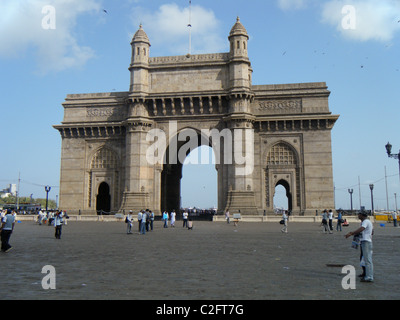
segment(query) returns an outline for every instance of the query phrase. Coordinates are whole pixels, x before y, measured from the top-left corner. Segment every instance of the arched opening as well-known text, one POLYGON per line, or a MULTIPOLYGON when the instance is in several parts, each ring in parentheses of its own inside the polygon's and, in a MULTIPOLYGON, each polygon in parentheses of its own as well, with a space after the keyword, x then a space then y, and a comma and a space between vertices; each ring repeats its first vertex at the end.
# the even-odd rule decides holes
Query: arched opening
POLYGON ((281 181, 278 181, 275 187, 275 193, 273 199, 273 205, 275 210, 278 211, 283 210, 287 210, 291 211, 292 209, 292 196, 288 182, 284 180, 279 180, 281 181))
POLYGON ((109 185, 105 182, 103 182, 99 185, 98 192, 98 193, 96 197, 96 210, 98 214, 102 214, 104 212, 108 213, 110 212, 111 204, 111 200, 110 189, 109 185))
POLYGON ((90 166, 90 170, 88 171, 87 182, 88 201, 86 206, 92 210, 107 212, 115 211, 119 208, 121 199, 120 190, 120 162, 117 153, 111 149, 103 146, 96 151, 91 159, 90 166), (103 181, 99 186, 95 181, 103 181))
POLYGON ((288 199, 286 195, 286 189, 281 185, 277 185, 275 188, 275 192, 273 200, 273 204, 275 212, 277 212, 281 210, 288 210, 288 199))
POLYGON ((194 150, 186 157, 182 170, 181 195, 181 206, 184 208, 191 208, 210 209, 217 206, 218 200, 217 172, 215 166, 215 157, 212 148, 208 146, 201 146, 194 150))
POLYGON ((182 208, 197 206, 210 208, 217 205, 218 197, 217 174, 215 166, 215 157, 212 149, 209 145, 208 137, 202 136, 199 132, 192 129, 185 129, 180 133, 185 133, 177 140, 176 144, 170 144, 166 150, 163 168, 161 175, 161 211, 166 211, 170 212, 174 209, 177 213, 182 208), (186 141, 180 141, 186 136, 186 141))

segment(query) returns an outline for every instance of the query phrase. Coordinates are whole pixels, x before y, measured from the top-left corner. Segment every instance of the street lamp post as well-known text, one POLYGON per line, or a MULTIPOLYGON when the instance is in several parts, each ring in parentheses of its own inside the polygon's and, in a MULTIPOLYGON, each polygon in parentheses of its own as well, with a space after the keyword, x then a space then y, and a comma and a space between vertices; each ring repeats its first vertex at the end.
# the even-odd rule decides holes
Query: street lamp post
POLYGON ((46 196, 46 213, 48 209, 48 193, 50 192, 51 188, 50 186, 45 186, 46 196))
POLYGON ((369 185, 371 192, 371 214, 372 216, 374 212, 374 208, 373 195, 373 191, 374 185, 372 184, 369 185))
POLYGON ((350 193, 351 207, 351 213, 353 210, 353 203, 352 199, 353 189, 348 189, 349 195, 350 193))
POLYGON ((392 147, 392 146, 389 142, 385 145, 386 151, 387 153, 389 158, 391 158, 398 159, 399 165, 399 181, 400 179, 400 149, 398 154, 393 154, 391 153, 392 147))

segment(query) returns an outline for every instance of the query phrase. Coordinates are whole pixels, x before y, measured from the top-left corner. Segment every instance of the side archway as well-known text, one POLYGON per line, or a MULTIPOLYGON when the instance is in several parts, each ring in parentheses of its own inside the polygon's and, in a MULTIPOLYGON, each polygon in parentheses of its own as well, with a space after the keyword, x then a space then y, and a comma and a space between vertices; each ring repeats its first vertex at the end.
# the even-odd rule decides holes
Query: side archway
POLYGON ((301 197, 301 174, 299 157, 297 151, 291 145, 284 141, 280 141, 271 146, 266 157, 266 163, 265 176, 266 188, 265 192, 266 196, 265 201, 269 213, 274 213, 274 205, 273 200, 276 187, 280 185, 284 187, 286 191, 286 195, 288 199, 288 210, 300 213, 302 208, 301 197))
POLYGON ((110 187, 106 182, 102 182, 99 186, 98 191, 96 198, 96 211, 99 213, 105 212, 108 213, 111 211, 111 202, 110 187))
POLYGON ((92 157, 89 165, 88 176, 88 208, 97 211, 97 213, 102 212, 108 212, 117 211, 119 208, 121 199, 120 192, 120 161, 116 152, 105 146, 103 146, 96 151, 92 157))

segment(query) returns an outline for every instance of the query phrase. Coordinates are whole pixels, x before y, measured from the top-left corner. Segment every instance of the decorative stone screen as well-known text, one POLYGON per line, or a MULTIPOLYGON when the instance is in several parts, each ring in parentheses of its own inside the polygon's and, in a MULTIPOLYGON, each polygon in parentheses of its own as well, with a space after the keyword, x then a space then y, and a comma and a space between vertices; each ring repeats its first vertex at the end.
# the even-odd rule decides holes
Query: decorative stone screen
POLYGON ((101 148, 95 155, 92 160, 91 165, 91 169, 113 169, 118 167, 118 160, 114 152, 113 152, 107 148, 101 148))
POLYGON ((270 165, 296 165, 297 163, 296 157, 293 151, 288 145, 281 143, 279 143, 271 148, 270 152, 268 153, 267 160, 267 164, 270 165))

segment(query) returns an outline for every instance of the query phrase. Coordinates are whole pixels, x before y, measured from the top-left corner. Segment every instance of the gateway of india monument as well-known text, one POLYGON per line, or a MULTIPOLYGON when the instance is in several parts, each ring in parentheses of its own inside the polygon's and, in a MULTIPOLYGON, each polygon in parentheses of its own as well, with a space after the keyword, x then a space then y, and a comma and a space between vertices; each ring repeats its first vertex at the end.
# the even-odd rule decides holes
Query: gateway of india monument
POLYGON ((332 162, 331 131, 339 116, 330 113, 328 101, 330 93, 325 82, 311 83, 252 85, 252 67, 248 55, 248 34, 238 17, 229 34, 230 49, 227 53, 189 54, 180 56, 150 57, 150 40, 141 25, 131 41, 130 83, 129 91, 121 92, 82 94, 69 94, 63 104, 64 116, 62 124, 54 126, 62 137, 59 207, 73 214, 96 215, 99 211, 116 212, 136 211, 148 208, 159 214, 163 211, 180 210, 182 165, 185 156, 192 150, 187 145, 206 145, 213 148, 216 160, 218 191, 218 213, 229 209, 231 214, 239 212, 243 215, 264 215, 274 214, 273 200, 276 187, 280 185, 286 189, 289 209, 293 215, 315 215, 316 210, 334 208, 334 194, 332 162))

